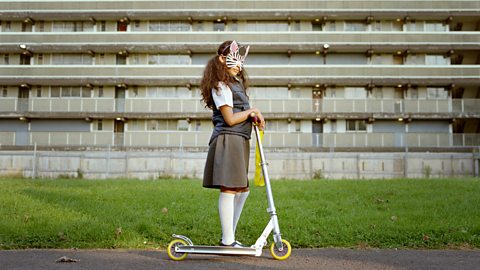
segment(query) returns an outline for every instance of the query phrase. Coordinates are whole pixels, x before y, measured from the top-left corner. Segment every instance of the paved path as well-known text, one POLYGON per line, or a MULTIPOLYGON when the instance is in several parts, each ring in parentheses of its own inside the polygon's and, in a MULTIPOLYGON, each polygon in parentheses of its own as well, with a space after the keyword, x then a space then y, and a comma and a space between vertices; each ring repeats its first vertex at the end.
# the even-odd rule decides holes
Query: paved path
POLYGON ((184 261, 176 262, 169 259, 165 251, 145 250, 24 250, 0 251, 0 270, 26 270, 67 269, 71 270, 84 269, 103 269, 107 270, 128 269, 179 269, 198 270, 207 269, 211 270, 244 269, 326 269, 330 270, 341 269, 460 269, 480 269, 480 250, 467 251, 459 250, 362 250, 340 249, 294 249, 290 258, 284 261, 277 261, 272 258, 268 250, 264 250, 263 257, 231 256, 189 255, 184 261), (56 260, 63 256, 79 260, 78 262, 64 263, 56 263, 56 260))

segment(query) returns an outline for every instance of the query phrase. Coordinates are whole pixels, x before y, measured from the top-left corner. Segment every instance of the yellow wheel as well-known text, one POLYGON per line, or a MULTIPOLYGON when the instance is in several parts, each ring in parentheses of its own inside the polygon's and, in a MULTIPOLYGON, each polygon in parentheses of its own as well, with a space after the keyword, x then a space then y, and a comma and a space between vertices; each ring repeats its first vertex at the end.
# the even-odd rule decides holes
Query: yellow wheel
POLYGON ((175 247, 180 246, 187 245, 187 244, 184 240, 180 239, 176 239, 172 241, 171 241, 168 246, 167 251, 168 256, 173 260, 178 261, 182 260, 186 258, 188 254, 186 253, 181 252, 177 252, 175 251, 175 247))
POLYGON ((291 254, 292 249, 290 244, 287 240, 283 239, 282 238, 283 250, 281 251, 279 251, 276 246, 275 243, 272 243, 270 250, 273 257, 278 260, 284 260, 288 258, 291 254))

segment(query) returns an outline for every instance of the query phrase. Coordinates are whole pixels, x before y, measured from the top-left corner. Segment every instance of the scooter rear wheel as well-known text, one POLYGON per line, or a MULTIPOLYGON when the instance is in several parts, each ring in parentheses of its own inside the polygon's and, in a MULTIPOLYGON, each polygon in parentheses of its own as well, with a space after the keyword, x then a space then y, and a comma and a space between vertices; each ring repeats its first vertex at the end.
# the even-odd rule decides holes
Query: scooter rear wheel
POLYGON ((168 246, 167 249, 167 253, 169 257, 173 260, 178 261, 182 260, 186 258, 188 254, 186 253, 181 252, 177 252, 175 251, 175 247, 180 246, 187 245, 187 244, 184 240, 180 239, 176 239, 172 241, 171 241, 168 246))
POLYGON ((279 251, 275 244, 276 243, 272 243, 270 250, 273 257, 278 260, 284 260, 288 258, 291 254, 292 249, 290 244, 287 240, 283 239, 282 238, 283 250, 281 251, 279 251))

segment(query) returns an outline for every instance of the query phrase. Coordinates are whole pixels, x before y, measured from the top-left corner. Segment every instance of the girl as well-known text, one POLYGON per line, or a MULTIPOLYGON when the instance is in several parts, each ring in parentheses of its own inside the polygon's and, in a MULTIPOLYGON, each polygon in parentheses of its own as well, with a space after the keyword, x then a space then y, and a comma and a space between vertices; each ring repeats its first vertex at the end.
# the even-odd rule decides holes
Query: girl
POLYGON ((255 113, 260 121, 259 128, 263 129, 266 123, 260 111, 255 108, 250 108, 248 97, 246 93, 247 83, 247 78, 243 63, 250 47, 240 47, 236 41, 225 41, 219 47, 216 55, 207 63, 201 83, 202 100, 213 112, 212 120, 214 128, 209 144, 209 149, 204 172, 203 187, 221 189, 218 204, 222 233, 221 246, 244 247, 235 238, 235 230, 245 202, 249 194, 248 174, 249 152, 249 141, 253 126, 249 120, 250 113, 255 113))

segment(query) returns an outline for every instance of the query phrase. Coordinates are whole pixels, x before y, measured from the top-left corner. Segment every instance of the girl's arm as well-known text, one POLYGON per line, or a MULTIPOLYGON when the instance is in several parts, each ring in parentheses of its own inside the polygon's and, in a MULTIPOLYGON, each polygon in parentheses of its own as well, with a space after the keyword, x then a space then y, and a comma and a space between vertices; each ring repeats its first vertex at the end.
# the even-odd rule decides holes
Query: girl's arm
POLYGON ((235 113, 233 113, 233 111, 232 107, 224 105, 219 108, 221 112, 224 119, 229 126, 232 126, 238 124, 247 120, 252 112, 255 113, 260 120, 259 128, 262 130, 265 128, 265 121, 260 111, 261 110, 255 109, 257 108, 252 108, 248 110, 235 113))

